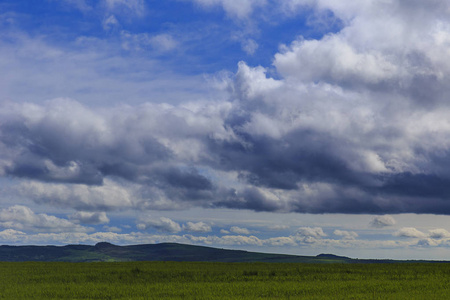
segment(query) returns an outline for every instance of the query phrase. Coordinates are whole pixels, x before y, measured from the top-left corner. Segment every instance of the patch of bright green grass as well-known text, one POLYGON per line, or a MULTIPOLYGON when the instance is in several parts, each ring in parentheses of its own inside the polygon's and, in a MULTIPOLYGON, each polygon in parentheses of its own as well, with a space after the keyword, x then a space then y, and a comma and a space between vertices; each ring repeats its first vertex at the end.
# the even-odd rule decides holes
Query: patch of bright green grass
POLYGON ((61 263, 35 262, 19 263, 0 263, 0 299, 159 299, 163 298, 180 299, 403 299, 444 299, 448 297, 450 278, 450 264, 305 264, 283 263, 212 263, 190 262, 131 262, 101 263, 61 263))

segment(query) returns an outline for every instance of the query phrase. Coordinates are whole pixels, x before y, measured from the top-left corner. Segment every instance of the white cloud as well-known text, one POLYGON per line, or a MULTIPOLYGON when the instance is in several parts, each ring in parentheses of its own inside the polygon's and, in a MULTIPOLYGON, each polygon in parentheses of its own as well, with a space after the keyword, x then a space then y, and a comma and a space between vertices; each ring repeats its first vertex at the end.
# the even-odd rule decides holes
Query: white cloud
POLYGON ((182 227, 176 222, 168 218, 164 217, 160 217, 159 219, 155 219, 155 220, 147 218, 148 219, 143 219, 137 224, 137 228, 141 230, 151 229, 152 228, 164 232, 176 233, 181 231, 182 227))
POLYGON ((411 227, 406 227, 402 228, 393 234, 395 235, 394 236, 402 237, 417 238, 422 238, 426 237, 426 234, 420 231, 415 228, 411 227))
POLYGON ((286 52, 277 54, 274 63, 278 70, 286 77, 294 77, 299 80, 307 82, 314 82, 323 81, 346 85, 362 83, 367 84, 377 84, 385 80, 392 80, 398 71, 396 66, 386 58, 378 53, 359 53, 338 36, 328 36, 321 40, 305 40, 294 42, 286 52))
POLYGON ((250 233, 250 232, 247 228, 237 227, 239 226, 234 226, 230 228, 229 231, 233 233, 240 234, 249 235, 250 233))
MULTIPOLYGON (((1 76, 0 85, 1 92, 0 97, 17 103, 26 101, 36 103, 63 96, 72 98, 87 104, 99 107, 126 103, 130 105, 142 104, 151 100, 158 103, 176 103, 203 100, 211 93, 210 87, 206 85, 203 75, 183 75, 175 72, 169 64, 156 59, 154 55, 159 55, 158 49, 153 47, 151 43, 153 35, 145 33, 140 34, 127 32, 131 36, 121 35, 121 39, 103 39, 93 36, 80 36, 67 48, 50 43, 41 36, 30 36, 22 32, 8 32, 3 34, 0 40, 0 68, 8 72, 9 76, 1 76), (130 50, 143 49, 147 55, 128 56, 124 55, 120 43, 129 45, 130 50), (92 86, 93 81, 96 85, 92 86)), ((167 33, 167 43, 162 44, 167 50, 181 42, 175 37, 167 33)), ((108 13, 106 20, 112 15, 108 13)))
POLYGON ((277 246, 275 247, 282 246, 297 246, 297 243, 296 243, 294 238, 290 237, 274 237, 276 238, 271 238, 264 240, 264 243, 271 246, 277 246))
POLYGON ((160 51, 169 51, 174 49, 178 46, 178 42, 174 39, 174 37, 168 34, 160 34, 151 37, 148 42, 156 49, 160 51))
POLYGON ((273 230, 280 231, 289 229, 289 226, 285 225, 272 225, 267 227, 269 230, 273 230))
POLYGON ((304 237, 308 237, 321 238, 327 236, 323 231, 323 229, 319 227, 302 227, 297 230, 297 235, 304 237))
POLYGON ((418 241, 417 244, 418 246, 427 247, 435 247, 440 245, 440 242, 434 239, 426 238, 418 241))
POLYGON ((92 228, 84 227, 74 223, 68 220, 45 214, 36 214, 28 207, 20 205, 16 205, 0 210, 0 227, 10 229, 23 231, 44 232, 85 232, 92 231, 92 228))
POLYGON ((319 227, 302 227, 297 230, 296 235, 292 237, 295 241, 301 244, 308 244, 310 245, 319 243, 319 242, 323 237, 327 236, 323 231, 323 229, 319 227))
POLYGON ((171 35, 166 33, 155 35, 151 35, 144 33, 134 34, 123 30, 120 34, 122 42, 121 46, 123 49, 133 51, 143 51, 149 49, 153 49, 159 52, 167 52, 176 49, 180 43, 171 35))
POLYGON ((12 229, 6 229, 2 231, 0 231, 0 240, 5 241, 11 243, 15 243, 23 241, 27 236, 27 234, 21 231, 16 230, 12 229))
POLYGON ((211 232, 212 230, 211 226, 203 222, 199 222, 195 223, 191 222, 187 222, 184 226, 183 224, 183 230, 187 231, 196 232, 206 233, 207 232, 211 232))
POLYGON ((450 232, 447 231, 447 230, 440 228, 436 229, 429 230, 429 237, 435 239, 437 239, 450 238, 450 232))
POLYGON ((388 226, 392 226, 396 224, 396 222, 394 218, 392 216, 388 215, 383 215, 385 216, 378 216, 374 217, 370 223, 370 224, 372 227, 381 228, 388 226))
POLYGON ((69 216, 69 219, 77 223, 90 224, 94 225, 98 224, 102 224, 109 223, 109 220, 110 221, 105 212, 87 212, 79 211, 69 216))
POLYGON ((333 233, 334 235, 342 237, 344 239, 349 240, 353 240, 357 238, 358 236, 358 234, 357 233, 353 231, 335 230, 333 233))
POLYGON ((236 77, 234 87, 238 97, 243 100, 252 100, 267 94, 272 90, 274 90, 282 86, 282 82, 267 77, 266 74, 267 70, 262 67, 251 68, 244 62, 240 61, 238 65, 238 72, 236 73, 236 77))
POLYGON ((220 237, 214 236, 200 237, 190 236, 186 236, 193 242, 197 242, 203 243, 209 245, 249 245, 262 246, 264 241, 255 236, 230 235, 225 235, 220 237))
POLYGON ((122 208, 130 208, 136 205, 134 201, 139 200, 132 196, 133 192, 126 188, 110 180, 105 180, 104 185, 100 186, 91 186, 79 184, 70 185, 42 183, 34 181, 24 182, 18 188, 19 192, 25 196, 33 199, 36 203, 43 204, 48 204, 59 207, 72 208, 80 210, 116 210, 122 208))

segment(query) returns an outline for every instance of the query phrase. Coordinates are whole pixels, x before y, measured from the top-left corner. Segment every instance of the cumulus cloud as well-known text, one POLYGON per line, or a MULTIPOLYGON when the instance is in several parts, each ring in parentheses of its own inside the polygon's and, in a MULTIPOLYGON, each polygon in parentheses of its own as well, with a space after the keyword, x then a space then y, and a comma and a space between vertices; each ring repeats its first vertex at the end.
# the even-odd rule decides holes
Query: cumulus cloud
POLYGON ((137 224, 137 228, 141 230, 152 229, 152 228, 164 232, 176 233, 181 231, 182 227, 176 222, 170 219, 165 217, 162 217, 158 219, 150 219, 142 220, 137 224))
POLYGON ((28 235, 24 232, 12 229, 5 229, 7 230, 0 231, 0 240, 4 241, 8 243, 19 243, 24 241, 24 239, 27 239, 28 235))
POLYGON ((42 183, 35 181, 28 181, 21 184, 17 187, 17 191, 23 195, 32 199, 38 204, 48 204, 59 207, 66 208, 73 208, 79 210, 95 211, 101 210, 106 211, 115 210, 123 208, 132 208, 138 205, 135 201, 139 201, 139 197, 133 198, 133 188, 128 188, 107 179, 102 186, 93 186, 77 184, 73 185, 42 183))
MULTIPOLYGON (((20 231, 49 232, 86 232, 94 230, 88 227, 83 227, 68 220, 45 214, 36 214, 28 207, 20 205, 15 205, 8 208, 0 209, 0 227, 8 229, 20 231)), ((7 231, 3 234, 8 234, 12 232, 7 231)))
MULTIPOLYGON (((2 103, 0 109, 0 174, 25 180, 20 190, 36 203, 52 204, 84 211, 107 211, 115 209, 181 209, 191 207, 224 208, 307 213, 423 213, 450 214, 450 172, 446 166, 450 158, 450 130, 448 96, 450 28, 448 2, 435 0, 430 3, 396 1, 359 1, 297 0, 285 3, 293 9, 306 6, 317 12, 328 11, 342 21, 342 28, 316 39, 299 37, 290 44, 282 46, 274 58, 276 79, 262 66, 250 66, 244 62, 239 62, 237 73, 227 82, 228 100, 184 102, 178 105, 154 104, 91 108, 69 99, 55 99, 42 104, 22 103, 2 103)), ((177 40, 167 33, 154 36, 123 31, 121 38, 127 48, 159 45, 166 51, 177 49, 177 40)), ((266 1, 196 0, 201 6, 221 6, 231 17, 244 18, 263 5, 266 1)), ((43 60, 69 61, 63 51, 43 47, 35 40, 37 52, 31 43, 24 47, 43 60)), ((143 1, 104 1, 112 16, 120 7, 141 12, 143 1)), ((393 225, 386 215, 373 221, 372 226, 393 225)))
POLYGON ((318 241, 327 236, 323 231, 323 229, 319 227, 302 227, 297 230, 296 235, 292 238, 297 242, 298 242, 302 244, 316 244, 318 241))
POLYGON ((396 236, 403 237, 418 238, 422 238, 426 237, 426 234, 420 231, 415 228, 411 227, 406 227, 402 228, 393 234, 396 236))
POLYGON ((353 231, 335 230, 333 233, 334 235, 342 237, 344 239, 349 240, 353 240, 357 238, 358 236, 358 234, 357 233, 353 231))
POLYGON ((246 228, 244 228, 236 226, 232 226, 229 230, 231 232, 237 234, 245 235, 249 235, 250 233, 250 231, 246 228))
POLYGON ((264 243, 271 246, 296 246, 298 245, 293 237, 277 237, 273 238, 270 238, 265 240, 264 243))
POLYGON ((184 226, 183 224, 183 230, 193 232, 197 232, 202 233, 211 232, 212 230, 211 226, 203 222, 199 222, 195 223, 191 222, 187 222, 184 226))
POLYGON ((214 244, 219 245, 246 245, 263 246, 264 241, 255 236, 230 235, 225 235, 220 237, 214 236, 201 237, 191 236, 186 236, 193 242, 200 243, 198 242, 210 245, 214 244))
POLYGON ((90 224, 94 225, 101 224, 109 223, 109 221, 110 221, 105 212, 87 212, 79 211, 69 216, 69 219, 77 223, 90 224))
POLYGON ((305 237, 311 237, 318 238, 325 237, 326 235, 323 231, 323 229, 319 227, 302 227, 297 230, 297 235, 305 237))
POLYGON ((370 224, 372 227, 381 228, 395 225, 396 223, 395 219, 391 216, 389 215, 386 215, 382 216, 378 216, 374 217, 370 223, 370 224))
POLYGON ((450 232, 447 231, 447 230, 440 228, 436 229, 429 230, 429 237, 435 239, 437 239, 450 238, 450 232))
POLYGON ((436 240, 428 238, 426 238, 418 241, 417 244, 418 246, 427 247, 432 247, 439 246, 440 244, 440 242, 436 240))

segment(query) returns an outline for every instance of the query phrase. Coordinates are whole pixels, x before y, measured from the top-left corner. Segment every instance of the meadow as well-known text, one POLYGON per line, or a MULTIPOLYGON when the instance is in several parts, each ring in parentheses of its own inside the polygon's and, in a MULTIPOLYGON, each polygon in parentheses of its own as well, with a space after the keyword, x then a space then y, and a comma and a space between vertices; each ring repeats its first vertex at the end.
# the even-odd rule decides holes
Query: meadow
POLYGON ((450 287, 450 264, 432 263, 356 264, 252 263, 163 262, 67 263, 63 262, 1 262, 0 267, 0 299, 182 299, 372 299, 444 299, 449 297, 450 287))

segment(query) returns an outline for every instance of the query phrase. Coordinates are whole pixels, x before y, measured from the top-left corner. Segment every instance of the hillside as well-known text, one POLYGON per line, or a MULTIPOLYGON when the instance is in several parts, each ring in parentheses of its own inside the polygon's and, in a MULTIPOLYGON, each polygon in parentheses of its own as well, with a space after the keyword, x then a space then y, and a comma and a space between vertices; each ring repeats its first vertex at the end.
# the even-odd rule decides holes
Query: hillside
POLYGON ((317 256, 303 256, 261 253, 236 250, 229 250, 209 247, 172 243, 150 244, 119 246, 104 242, 100 242, 94 246, 84 245, 48 246, 0 246, 0 261, 55 261, 76 262, 127 261, 193 261, 216 262, 275 262, 298 263, 382 263, 405 262, 407 261, 382 260, 361 260, 329 254, 321 254, 317 256))

